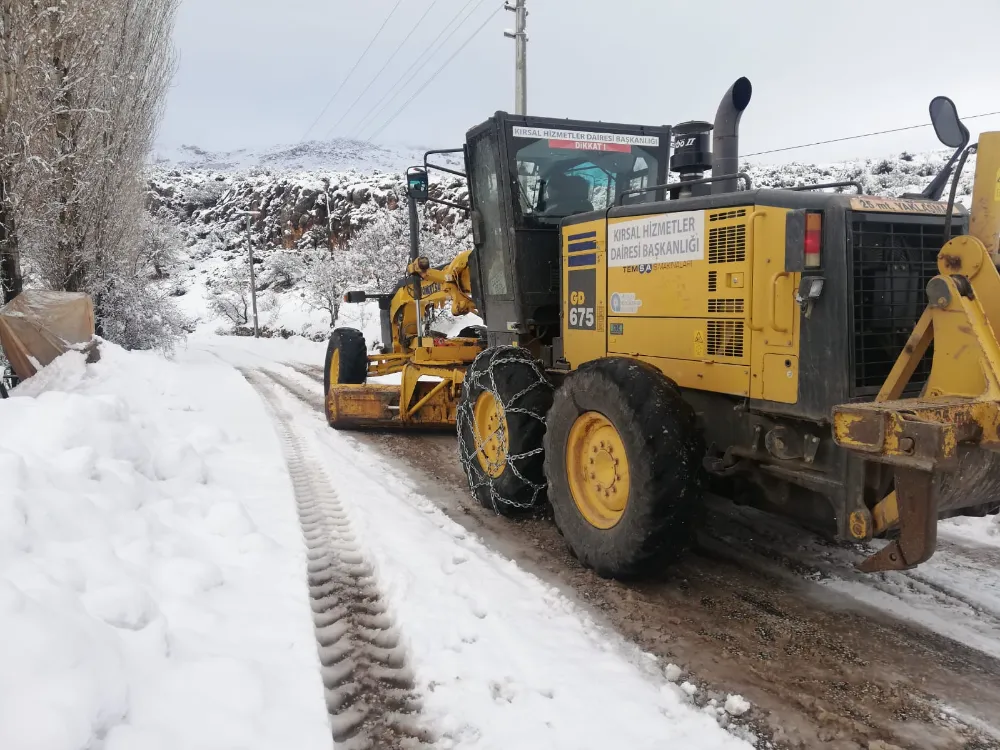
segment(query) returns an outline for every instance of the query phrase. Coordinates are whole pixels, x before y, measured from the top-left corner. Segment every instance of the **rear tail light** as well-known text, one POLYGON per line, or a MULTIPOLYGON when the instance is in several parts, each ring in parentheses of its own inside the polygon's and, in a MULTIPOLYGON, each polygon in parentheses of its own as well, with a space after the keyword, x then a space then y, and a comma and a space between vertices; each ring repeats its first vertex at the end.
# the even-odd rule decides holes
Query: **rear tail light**
POLYGON ((806 215, 806 223, 804 253, 804 267, 812 269, 821 267, 822 227, 822 216, 820 213, 808 212, 806 215))

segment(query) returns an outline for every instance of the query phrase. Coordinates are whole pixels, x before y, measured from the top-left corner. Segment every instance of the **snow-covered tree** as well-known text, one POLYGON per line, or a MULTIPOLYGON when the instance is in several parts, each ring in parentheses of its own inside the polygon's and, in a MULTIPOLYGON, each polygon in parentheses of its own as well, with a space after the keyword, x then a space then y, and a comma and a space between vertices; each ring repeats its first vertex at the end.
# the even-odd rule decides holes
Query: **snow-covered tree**
MULTIPOLYGON (((169 40, 179 0, 0 0, 0 203, 1 243, 5 269, 19 250, 36 284, 55 289, 91 292, 100 318, 110 319, 135 308, 123 305, 106 314, 99 308, 117 298, 125 287, 144 296, 151 305, 160 295, 136 287, 149 279, 134 269, 143 234, 140 222, 144 195, 143 172, 175 61, 169 40)), ((148 317, 150 310, 135 311, 148 317)))
POLYGON ((286 290, 292 287, 304 272, 304 265, 299 254, 285 251, 273 252, 267 261, 266 279, 261 280, 268 282, 271 287, 277 290, 286 290))
POLYGON ((134 265, 136 275, 145 273, 154 279, 163 279, 168 267, 176 262, 182 249, 182 237, 176 224, 164 213, 150 214, 145 212, 141 215, 140 226, 140 233, 134 265))
MULTIPOLYGON (((408 222, 404 220, 402 211, 384 211, 379 213, 349 242, 349 277, 352 283, 374 292, 389 293, 406 274, 410 255, 408 222)), ((457 239, 446 239, 425 229, 420 232, 420 254, 428 259, 433 266, 450 262, 459 251, 464 248, 464 241, 457 239)))
POLYGON ((399 278, 403 276, 409 261, 408 229, 396 211, 387 211, 378 214, 356 234, 349 244, 349 261, 351 281, 374 292, 387 293, 394 289, 399 278))
POLYGON ((222 268, 222 273, 208 284, 209 292, 209 303, 212 310, 222 317, 230 321, 236 326, 244 326, 250 321, 251 305, 249 270, 246 263, 228 263, 222 268))
POLYGON ((316 256, 305 275, 306 291, 305 302, 314 309, 326 311, 330 316, 331 329, 336 323, 345 292, 349 283, 348 254, 340 252, 332 254, 321 250, 316 256))

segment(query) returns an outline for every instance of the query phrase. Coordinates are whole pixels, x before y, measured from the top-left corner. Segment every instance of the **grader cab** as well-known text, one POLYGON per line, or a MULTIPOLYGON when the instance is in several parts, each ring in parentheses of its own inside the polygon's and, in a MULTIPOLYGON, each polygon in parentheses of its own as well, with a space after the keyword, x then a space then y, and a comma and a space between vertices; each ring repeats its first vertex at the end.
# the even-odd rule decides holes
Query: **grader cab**
MULTIPOLYGON (((441 277, 455 286, 445 296, 482 316, 486 330, 465 341, 422 338, 420 283, 436 278, 415 250, 409 267, 414 291, 389 303, 390 317, 413 307, 415 327, 393 327, 392 351, 356 364, 357 379, 438 357, 434 383, 385 391, 383 417, 361 425, 397 425, 448 393, 438 424, 456 423, 460 457, 476 500, 500 514, 515 515, 547 503, 576 557, 605 576, 632 576, 678 558, 693 540, 705 492, 718 492, 793 518, 836 540, 863 542, 895 531, 897 538, 860 565, 866 571, 910 568, 932 555, 941 513, 991 511, 999 502, 1000 347, 994 333, 1000 320, 1000 280, 996 268, 1000 222, 1000 133, 985 133, 979 140, 972 214, 956 204, 954 185, 973 147, 949 99, 932 101, 931 119, 942 142, 956 150, 942 172, 921 194, 890 198, 862 195, 858 184, 807 185, 783 190, 755 189, 738 169, 738 127, 753 92, 748 79, 739 79, 724 96, 713 124, 697 121, 666 128, 514 117, 501 113, 469 132, 465 152, 475 250, 441 277), (949 201, 940 200, 950 178, 953 186, 949 201)), ((328 407, 334 414, 347 397, 371 403, 372 386, 328 377, 328 407)), ((335 332, 330 357, 344 357, 335 332)))

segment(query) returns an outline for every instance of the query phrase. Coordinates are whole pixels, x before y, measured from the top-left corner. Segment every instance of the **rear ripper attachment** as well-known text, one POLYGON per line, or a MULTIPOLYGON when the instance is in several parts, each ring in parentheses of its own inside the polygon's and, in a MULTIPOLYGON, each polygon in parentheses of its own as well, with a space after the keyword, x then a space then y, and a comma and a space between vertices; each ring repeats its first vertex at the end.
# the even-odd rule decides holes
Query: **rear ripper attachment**
POLYGON ((950 509, 996 502, 1000 495, 1000 349, 995 332, 1000 330, 1000 275, 997 270, 1000 223, 1000 132, 982 133, 978 144, 965 148, 969 137, 950 100, 940 97, 931 102, 932 120, 941 140, 962 152, 949 199, 944 244, 937 257, 938 274, 927 283, 927 306, 873 403, 847 403, 833 408, 835 442, 866 460, 891 466, 895 488, 874 507, 872 516, 876 534, 898 526, 898 538, 858 565, 865 572, 909 569, 931 558, 936 548, 938 515, 950 509), (949 238, 957 183, 967 155, 978 152, 969 235, 949 238), (919 397, 903 398, 908 383, 933 342, 928 379, 919 397))

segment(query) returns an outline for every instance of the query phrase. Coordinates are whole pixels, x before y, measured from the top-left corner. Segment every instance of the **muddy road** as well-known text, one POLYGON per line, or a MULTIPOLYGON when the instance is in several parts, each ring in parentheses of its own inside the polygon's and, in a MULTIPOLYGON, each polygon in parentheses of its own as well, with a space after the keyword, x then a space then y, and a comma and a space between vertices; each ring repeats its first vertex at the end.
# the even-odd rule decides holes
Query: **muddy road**
MULTIPOLYGON (((717 498, 710 499, 709 522, 692 554, 657 579, 625 584, 600 578, 574 561, 551 520, 543 515, 515 521, 499 518, 471 500, 451 434, 351 433, 351 438, 384 454, 387 467, 489 545, 589 607, 596 616, 647 651, 682 667, 699 687, 698 702, 737 691, 753 702, 753 725, 778 748, 900 749, 1000 748, 1000 652, 970 647, 962 637, 949 637, 861 602, 826 584, 833 579, 879 592, 907 589, 940 607, 943 618, 960 616, 989 636, 1000 631, 1000 615, 977 605, 976 599, 915 572, 889 579, 856 575, 850 565, 862 552, 828 544, 791 524, 717 498)), ((296 373, 265 373, 303 401, 322 411, 321 369, 295 364, 296 373)), ((942 552, 978 571, 997 567, 997 550, 944 543, 942 552)))

